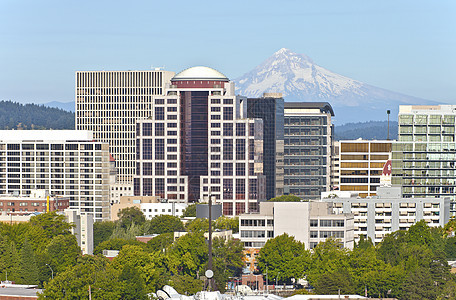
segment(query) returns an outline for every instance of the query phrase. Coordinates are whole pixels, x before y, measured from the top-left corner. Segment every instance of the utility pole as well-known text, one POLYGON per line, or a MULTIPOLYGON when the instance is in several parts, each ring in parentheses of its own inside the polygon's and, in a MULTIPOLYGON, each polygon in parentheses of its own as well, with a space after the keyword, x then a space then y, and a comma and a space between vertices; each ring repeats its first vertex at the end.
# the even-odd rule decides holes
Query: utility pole
MULTIPOLYGON (((212 270, 212 200, 211 189, 209 189, 209 206, 208 204, 209 213, 208 211, 209 226, 208 237, 209 235, 208 254, 208 270, 212 270)), ((209 289, 210 291, 213 287, 213 277, 212 277, 210 278, 209 279, 209 289)))

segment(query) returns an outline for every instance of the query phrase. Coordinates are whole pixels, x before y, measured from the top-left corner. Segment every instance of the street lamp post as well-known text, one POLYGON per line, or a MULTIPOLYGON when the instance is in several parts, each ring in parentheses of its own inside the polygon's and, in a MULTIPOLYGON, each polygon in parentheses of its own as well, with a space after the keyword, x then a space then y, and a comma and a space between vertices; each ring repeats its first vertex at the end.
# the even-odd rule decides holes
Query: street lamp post
POLYGON ((50 268, 51 272, 51 277, 53 280, 53 270, 49 264, 45 264, 50 268))
POLYGON ((276 277, 276 285, 275 290, 278 284, 278 277, 280 273, 279 271, 276 277))
MULTIPOLYGON (((209 201, 208 209, 209 229, 208 234, 209 238, 208 249, 208 270, 212 270, 212 222, 212 199, 211 189, 209 189, 209 197, 208 201, 209 201)), ((212 290, 213 286, 213 278, 209 278, 209 290, 212 290)))

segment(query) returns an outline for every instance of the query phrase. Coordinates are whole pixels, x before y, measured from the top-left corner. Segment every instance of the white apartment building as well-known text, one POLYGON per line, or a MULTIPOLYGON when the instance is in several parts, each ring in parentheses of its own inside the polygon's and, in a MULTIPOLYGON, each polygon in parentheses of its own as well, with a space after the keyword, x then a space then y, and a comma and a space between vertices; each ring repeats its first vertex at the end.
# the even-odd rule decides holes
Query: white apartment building
POLYGON ((306 249, 313 249, 318 243, 326 240, 327 238, 332 237, 339 240, 342 246, 347 248, 352 249, 354 245, 354 237, 353 232, 354 226, 352 214, 335 214, 332 210, 331 205, 327 203, 310 201, 312 202, 264 202, 260 203, 260 213, 242 214, 239 218, 239 228, 240 238, 243 243, 245 248, 260 248, 264 246, 268 239, 276 237, 285 233, 304 243, 306 249))
POLYGON ((163 95, 165 86, 173 76, 174 72, 159 70, 151 70, 147 71, 76 71, 75 87, 76 117, 75 116, 76 129, 93 131, 93 139, 109 144, 109 150, 116 162, 118 183, 131 183, 135 172, 135 136, 136 120, 149 117, 153 112, 153 95, 163 95))
POLYGON ((120 197, 127 196, 133 196, 134 194, 133 188, 133 184, 123 183, 113 183, 111 184, 110 185, 110 203, 112 204, 116 203, 120 203, 120 197))
POLYGON ((332 203, 334 212, 339 213, 349 213, 354 215, 354 233, 355 241, 358 242, 361 236, 370 237, 375 244, 381 242, 386 235, 398 230, 407 230, 418 221, 423 220, 431 227, 443 226, 448 222, 450 214, 450 198, 446 197, 436 198, 432 197, 422 198, 401 198, 401 186, 395 186, 391 187, 378 187, 376 196, 365 198, 360 198, 355 193, 334 191, 322 194, 322 201, 332 203))
POLYGON ((141 203, 140 208, 143 212, 147 219, 149 220, 157 216, 164 215, 168 215, 180 217, 182 216, 185 209, 187 208, 188 204, 180 202, 167 202, 165 203, 141 203))
POLYGON ((63 212, 67 218, 68 222, 74 224, 74 226, 71 230, 72 233, 76 238, 83 254, 93 255, 94 246, 93 241, 93 224, 94 222, 93 215, 89 214, 82 214, 77 211, 79 210, 71 209, 67 209, 63 212))
POLYGON ((189 201, 207 200, 210 193, 217 202, 223 203, 223 214, 231 216, 246 212, 258 210, 258 201, 265 200, 265 177, 263 173, 263 123, 261 119, 247 119, 247 103, 246 98, 235 95, 234 84, 223 74, 213 69, 205 67, 194 67, 182 71, 171 79, 171 85, 165 89, 165 95, 153 97, 152 114, 149 118, 138 121, 136 130, 136 152, 137 162, 134 183, 135 195, 154 196, 170 200, 189 201))
POLYGON ((34 189, 47 190, 51 195, 69 197, 70 207, 76 209, 82 213, 92 214, 96 221, 109 220, 109 144, 94 141, 91 131, 63 130, 1 130, 0 135, 0 194, 13 194, 19 196, 26 196, 31 194, 34 189))

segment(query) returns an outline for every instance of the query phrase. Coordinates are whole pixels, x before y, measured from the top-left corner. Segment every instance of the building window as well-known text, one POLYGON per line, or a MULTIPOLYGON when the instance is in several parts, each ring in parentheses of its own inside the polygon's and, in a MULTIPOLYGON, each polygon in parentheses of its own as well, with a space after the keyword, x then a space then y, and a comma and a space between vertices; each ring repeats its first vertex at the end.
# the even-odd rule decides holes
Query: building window
POLYGON ((224 139, 223 142, 223 159, 226 160, 232 160, 233 158, 233 140, 229 139, 224 139))
POLYGON ((246 135, 245 124, 243 123, 237 123, 236 126, 236 136, 244 136, 246 135))
POLYGON ((236 163, 236 176, 245 176, 245 164, 243 163, 236 163))
POLYGON ((245 160, 245 140, 243 139, 236 139, 236 160, 245 160))
POLYGON ((223 175, 226 176, 232 176, 233 174, 233 164, 231 163, 224 163, 223 166, 223 175))
POLYGON ((164 136, 165 130, 165 124, 163 123, 155 123, 155 136, 164 136))
MULTIPOLYGON (((231 179, 223 179, 223 199, 228 200, 232 200, 233 198, 233 180, 231 179)), ((231 210, 231 214, 232 216, 232 212, 231 210)))
POLYGON ((143 149, 142 153, 143 159, 147 159, 149 160, 153 159, 153 140, 151 139, 143 139, 143 149))
POLYGON ((223 120, 233 120, 233 107, 224 107, 223 110, 223 120))
MULTIPOLYGON (((155 159, 164 159, 165 152, 164 139, 156 139, 155 142, 155 159)), ((151 157, 150 159, 152 159, 151 157)))
POLYGON ((155 163, 155 175, 165 175, 165 163, 155 163))
MULTIPOLYGON (((143 123, 143 127, 142 134, 144 136, 152 136, 153 134, 153 124, 151 123, 143 123)), ((139 124, 138 125, 139 127, 139 124)))
MULTIPOLYGON (((165 120, 165 118, 164 107, 156 107, 155 110, 155 120, 165 120)), ((157 98, 156 100, 158 100, 157 98)))
POLYGON ((245 180, 243 179, 236 179, 236 198, 237 200, 241 200, 245 199, 245 180))

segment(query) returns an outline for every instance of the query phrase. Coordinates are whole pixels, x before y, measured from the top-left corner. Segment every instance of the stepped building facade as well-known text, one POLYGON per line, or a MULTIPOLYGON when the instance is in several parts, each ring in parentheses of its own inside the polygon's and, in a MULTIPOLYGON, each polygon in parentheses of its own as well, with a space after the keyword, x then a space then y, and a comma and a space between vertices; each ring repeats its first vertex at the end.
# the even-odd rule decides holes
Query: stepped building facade
POLYGON ((193 67, 180 72, 170 80, 170 84, 163 90, 163 95, 151 96, 150 117, 136 121, 136 170, 134 178, 134 193, 138 196, 158 196, 169 200, 206 201, 210 197, 223 204, 223 213, 229 216, 258 210, 258 201, 265 200, 265 177, 263 173, 263 120, 247 118, 247 98, 234 95, 234 84, 223 74, 213 69, 205 67, 193 67))

